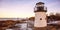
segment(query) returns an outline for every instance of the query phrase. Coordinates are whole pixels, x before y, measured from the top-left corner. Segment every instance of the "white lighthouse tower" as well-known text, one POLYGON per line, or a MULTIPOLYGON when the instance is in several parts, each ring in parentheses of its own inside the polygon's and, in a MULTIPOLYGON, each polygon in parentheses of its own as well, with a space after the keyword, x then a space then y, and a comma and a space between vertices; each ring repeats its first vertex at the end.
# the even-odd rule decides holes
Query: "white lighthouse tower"
POLYGON ((37 2, 34 10, 35 14, 35 20, 34 24, 35 30, 38 30, 36 29, 40 30, 44 28, 44 30, 46 29, 44 27, 48 26, 47 25, 47 21, 46 16, 47 8, 45 7, 43 2, 38 2, 38 4, 37 2))

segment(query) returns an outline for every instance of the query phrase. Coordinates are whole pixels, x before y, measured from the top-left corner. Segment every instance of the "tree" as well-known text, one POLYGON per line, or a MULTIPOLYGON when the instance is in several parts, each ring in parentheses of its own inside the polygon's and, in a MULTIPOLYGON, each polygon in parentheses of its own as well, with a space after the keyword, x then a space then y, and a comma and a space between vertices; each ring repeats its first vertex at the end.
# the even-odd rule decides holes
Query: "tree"
POLYGON ((35 19, 35 17, 30 17, 29 20, 34 21, 35 19))

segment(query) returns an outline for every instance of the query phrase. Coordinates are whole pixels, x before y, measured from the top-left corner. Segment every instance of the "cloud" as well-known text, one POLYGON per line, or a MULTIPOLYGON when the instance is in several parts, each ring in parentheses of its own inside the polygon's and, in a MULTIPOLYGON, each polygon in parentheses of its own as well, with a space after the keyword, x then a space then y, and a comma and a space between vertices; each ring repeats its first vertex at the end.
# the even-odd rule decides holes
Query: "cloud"
POLYGON ((59 7, 59 2, 53 2, 51 3, 50 3, 46 5, 48 9, 48 12, 54 12, 58 11, 58 9, 60 6, 59 7))
POLYGON ((15 5, 10 4, 12 5, 6 4, 2 4, 1 8, 0 6, 0 13, 1 11, 0 15, 1 13, 0 17, 29 17, 34 16, 33 10, 33 6, 29 4, 23 4, 25 5, 21 4, 23 5, 19 4, 15 5))
MULTIPOLYGON (((34 7, 37 2, 38 2, 43 0, 36 1, 38 0, 27 0, 29 1, 25 0, 1 0, 3 1, 0 0, 1 1, 0 6, 0 15, 1 13, 0 17, 29 17, 34 16, 34 7)), ((60 10, 60 8, 56 6, 58 5, 59 6, 58 4, 60 3, 58 2, 47 2, 49 3, 45 3, 48 8, 48 12, 57 12, 55 11, 60 10)), ((42 1, 45 2, 45 0, 42 1)))

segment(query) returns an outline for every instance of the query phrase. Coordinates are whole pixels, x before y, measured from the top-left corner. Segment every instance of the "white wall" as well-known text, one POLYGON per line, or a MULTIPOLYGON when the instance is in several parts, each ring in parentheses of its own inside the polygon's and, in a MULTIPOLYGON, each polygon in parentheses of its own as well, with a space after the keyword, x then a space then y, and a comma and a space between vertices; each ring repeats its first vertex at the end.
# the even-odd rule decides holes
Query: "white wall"
POLYGON ((36 12, 35 15, 35 21, 34 26, 37 27, 43 27, 47 26, 46 14, 46 12, 36 12), (42 20, 39 19, 42 18, 42 20))

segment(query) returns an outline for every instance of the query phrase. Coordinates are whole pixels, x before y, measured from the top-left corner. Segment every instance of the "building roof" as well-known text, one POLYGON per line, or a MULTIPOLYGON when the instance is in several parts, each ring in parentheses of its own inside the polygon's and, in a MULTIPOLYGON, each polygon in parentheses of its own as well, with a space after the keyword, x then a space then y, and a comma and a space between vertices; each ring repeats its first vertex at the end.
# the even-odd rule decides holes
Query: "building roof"
POLYGON ((36 3, 36 5, 41 4, 45 4, 43 2, 40 2, 36 3))

